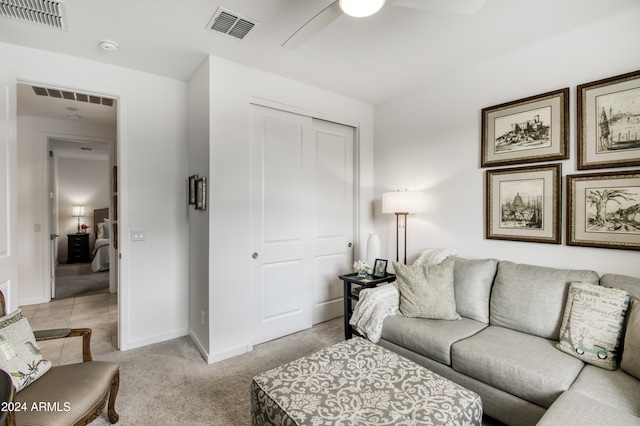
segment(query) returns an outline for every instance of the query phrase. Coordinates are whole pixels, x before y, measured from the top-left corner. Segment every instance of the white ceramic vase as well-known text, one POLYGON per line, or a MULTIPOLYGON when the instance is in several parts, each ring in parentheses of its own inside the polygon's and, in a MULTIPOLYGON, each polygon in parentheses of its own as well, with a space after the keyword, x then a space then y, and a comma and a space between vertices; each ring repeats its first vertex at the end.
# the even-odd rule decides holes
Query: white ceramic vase
POLYGON ((366 252, 366 256, 365 260, 368 266, 372 268, 374 267, 374 263, 377 258, 380 258, 380 241, 377 233, 370 233, 367 241, 366 252))

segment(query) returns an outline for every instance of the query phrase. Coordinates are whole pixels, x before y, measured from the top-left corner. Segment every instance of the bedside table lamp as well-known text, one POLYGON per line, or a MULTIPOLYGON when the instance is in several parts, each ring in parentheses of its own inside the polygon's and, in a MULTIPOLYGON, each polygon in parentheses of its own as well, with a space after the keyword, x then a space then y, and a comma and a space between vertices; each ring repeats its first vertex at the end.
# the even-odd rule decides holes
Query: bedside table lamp
POLYGON ((84 205, 73 205, 72 216, 73 217, 78 217, 77 233, 80 233, 80 218, 85 216, 84 207, 84 205))
POLYGON ((403 224, 404 226, 404 264, 407 264, 406 253, 407 219, 407 215, 411 213, 416 213, 423 212, 425 208, 424 193, 420 191, 399 191, 383 193, 382 198, 382 212, 386 214, 396 214, 396 261, 399 261, 399 217, 404 216, 403 224))

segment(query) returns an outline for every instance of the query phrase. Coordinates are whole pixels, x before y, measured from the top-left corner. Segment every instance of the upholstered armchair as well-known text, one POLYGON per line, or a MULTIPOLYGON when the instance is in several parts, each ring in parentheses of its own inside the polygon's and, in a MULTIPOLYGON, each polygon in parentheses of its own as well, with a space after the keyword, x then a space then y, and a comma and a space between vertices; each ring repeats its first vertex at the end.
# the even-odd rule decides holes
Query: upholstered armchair
POLYGON ((19 362, 15 359, 27 357, 30 353, 36 356, 35 361, 31 359, 17 372, 7 372, 13 381, 13 400, 8 406, 14 409, 7 414, 6 426, 45 425, 50 426, 85 425, 97 418, 108 404, 107 412, 110 423, 116 423, 119 417, 115 409, 115 403, 119 386, 119 365, 109 362, 93 361, 90 347, 91 329, 86 328, 37 331, 31 332, 26 319, 19 310, 7 315, 4 297, 0 291, 0 361, 19 362), (75 337, 83 337, 83 362, 69 365, 53 366, 43 359, 36 345, 27 340, 4 347, 5 342, 17 336, 33 336, 35 341, 75 337), (22 327, 19 332, 14 331, 16 327, 22 327))

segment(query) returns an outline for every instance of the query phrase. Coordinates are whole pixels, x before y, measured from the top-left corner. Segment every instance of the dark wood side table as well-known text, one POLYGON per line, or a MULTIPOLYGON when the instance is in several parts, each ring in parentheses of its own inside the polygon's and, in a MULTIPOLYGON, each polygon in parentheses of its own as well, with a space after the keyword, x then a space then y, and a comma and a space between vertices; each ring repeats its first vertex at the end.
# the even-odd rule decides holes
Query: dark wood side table
POLYGON ((83 233, 78 234, 68 234, 68 256, 67 263, 82 263, 90 261, 89 242, 89 234, 83 233))
POLYGON ((385 277, 378 278, 368 274, 366 277, 358 277, 357 273, 348 274, 339 276, 340 279, 343 280, 344 292, 344 317, 345 339, 349 339, 352 338, 353 334, 359 335, 351 326, 349 323, 353 310, 352 301, 359 301, 359 292, 365 288, 373 288, 385 283, 389 283, 395 281, 397 275, 393 274, 386 274, 385 277))

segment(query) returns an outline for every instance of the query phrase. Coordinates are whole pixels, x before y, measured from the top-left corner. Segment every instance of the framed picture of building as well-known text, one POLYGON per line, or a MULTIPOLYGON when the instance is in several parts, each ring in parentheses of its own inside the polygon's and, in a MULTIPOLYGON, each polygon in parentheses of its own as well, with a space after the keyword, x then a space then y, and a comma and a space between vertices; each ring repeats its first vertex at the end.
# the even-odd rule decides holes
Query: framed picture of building
POLYGON ((640 250, 640 170, 626 172, 613 172, 571 175, 567 175, 567 245, 623 249, 640 250))
POLYGON ((577 86, 577 135, 578 169, 589 169, 634 166, 640 165, 640 70, 633 72, 577 86))
POLYGON ((487 171, 485 185, 485 238, 492 239, 559 244, 561 243, 561 163, 546 165, 542 165, 487 171))
POLYGON ((569 155, 568 143, 569 139, 569 131, 568 127, 569 119, 569 87, 559 90, 482 109, 481 167, 487 167, 567 159, 569 155))

